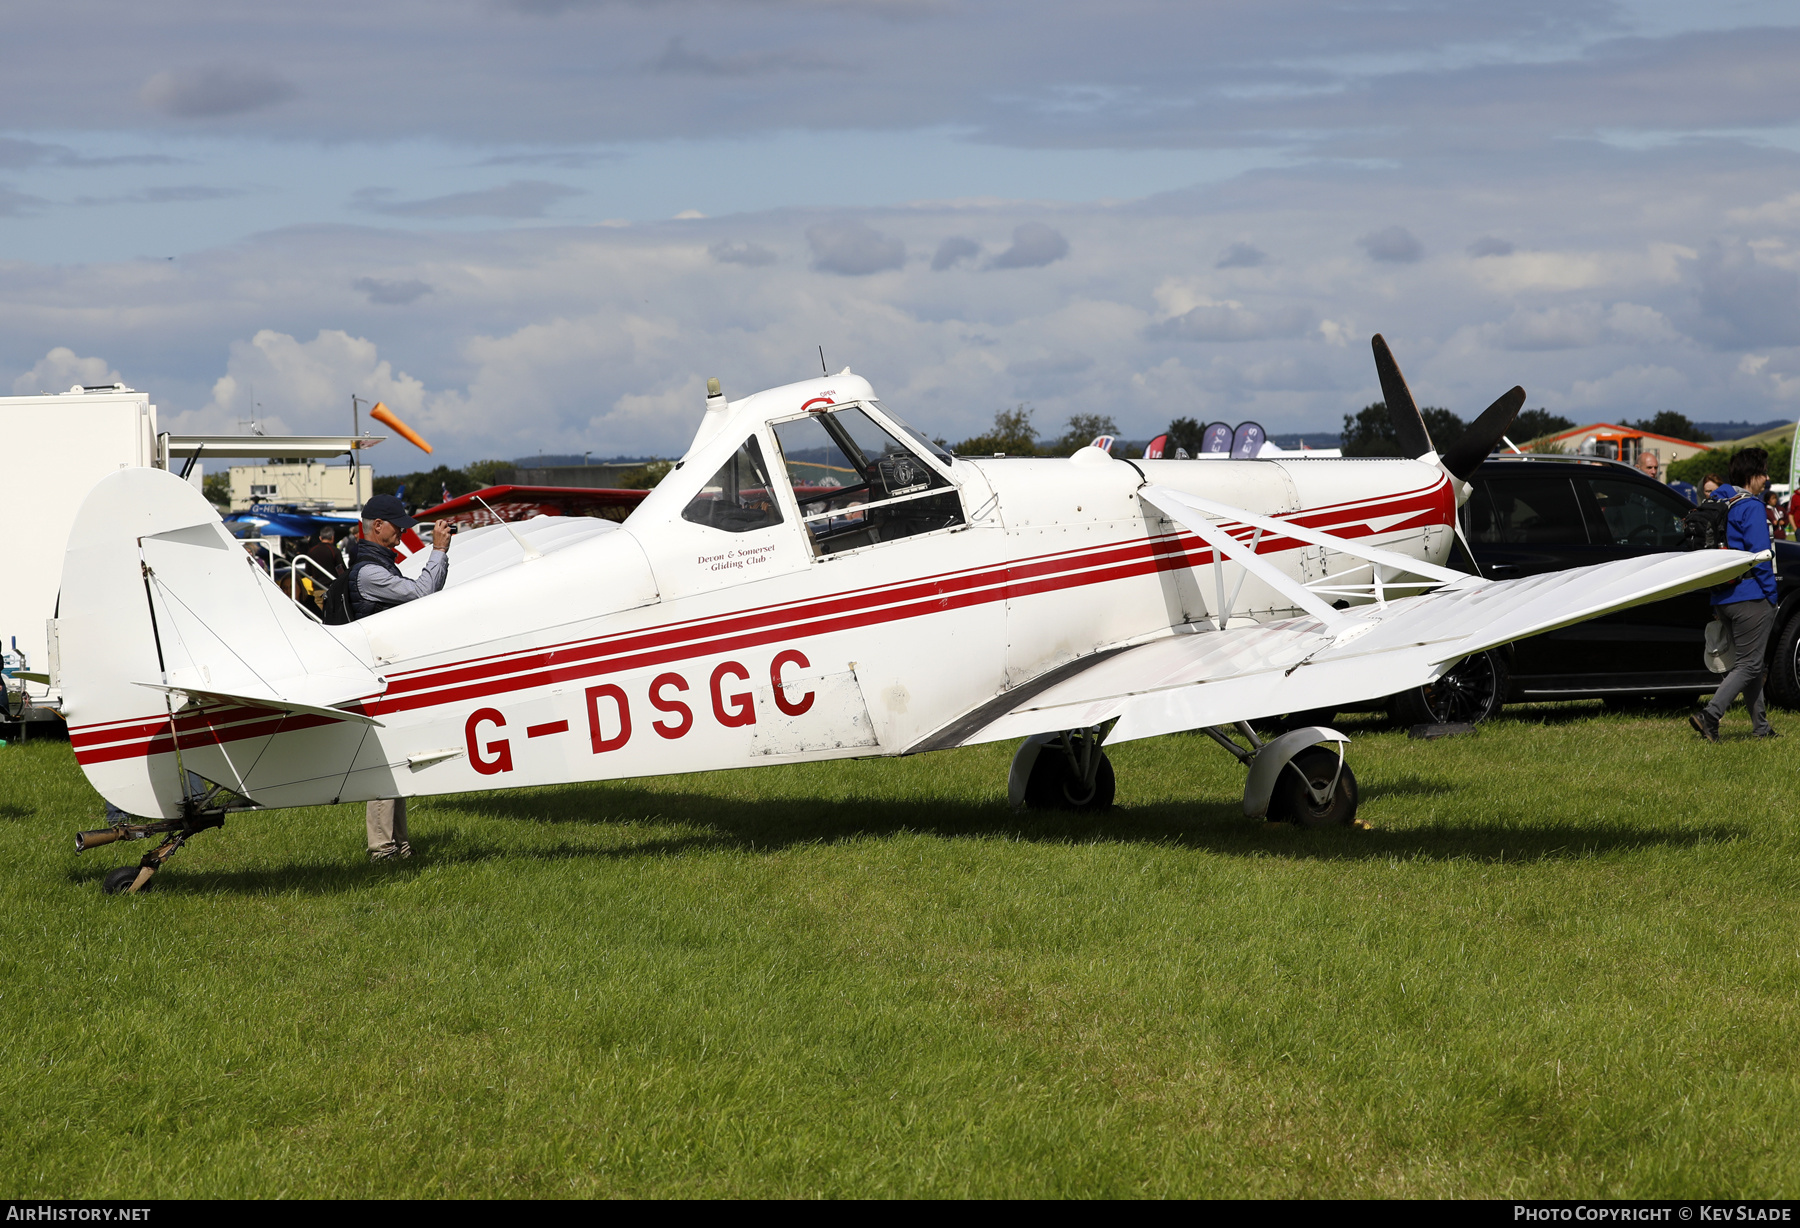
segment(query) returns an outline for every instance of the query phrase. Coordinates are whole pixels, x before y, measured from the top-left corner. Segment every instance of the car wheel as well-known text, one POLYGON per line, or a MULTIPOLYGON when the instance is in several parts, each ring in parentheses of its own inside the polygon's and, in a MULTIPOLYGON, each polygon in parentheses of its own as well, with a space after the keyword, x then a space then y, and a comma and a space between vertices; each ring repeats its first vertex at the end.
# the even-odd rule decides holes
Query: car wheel
POLYGON ((1774 638, 1774 645, 1768 659, 1768 687, 1772 700, 1779 706, 1790 709, 1800 709, 1800 610, 1779 627, 1774 638))
POLYGON ((1507 672, 1505 659, 1498 650, 1490 650, 1470 656, 1455 664, 1435 682, 1394 696, 1393 706, 1396 717, 1407 724, 1443 724, 1478 723, 1497 715, 1504 703, 1507 672))

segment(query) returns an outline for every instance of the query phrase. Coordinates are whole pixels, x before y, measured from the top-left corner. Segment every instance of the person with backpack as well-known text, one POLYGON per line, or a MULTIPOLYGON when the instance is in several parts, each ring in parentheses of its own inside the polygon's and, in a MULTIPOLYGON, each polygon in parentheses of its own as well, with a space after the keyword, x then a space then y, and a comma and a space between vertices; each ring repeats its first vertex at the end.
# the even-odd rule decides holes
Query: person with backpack
MULTIPOLYGON (((1779 736, 1767 720, 1763 697, 1766 648, 1776 617, 1776 583, 1771 563, 1763 560, 1730 584, 1713 591, 1712 602, 1715 618, 1725 625, 1735 653, 1735 663, 1710 701, 1689 718, 1690 724, 1705 741, 1718 742, 1720 720, 1740 693, 1744 696, 1752 722, 1754 736, 1765 739, 1779 736)), ((1736 452, 1729 463, 1728 483, 1718 487, 1711 499, 1726 505, 1723 547, 1755 553, 1771 550, 1769 526, 1761 494, 1769 481, 1766 450, 1752 446, 1736 452)))
MULTIPOLYGON (((432 553, 419 577, 409 579, 400 573, 394 548, 407 530, 420 523, 408 514, 398 496, 377 494, 363 505, 361 539, 352 542, 348 566, 326 595, 327 621, 353 621, 440 591, 447 580, 447 554, 451 535, 448 521, 439 520, 432 525, 432 553)), ((377 863, 411 857, 405 813, 405 798, 369 800, 366 809, 366 831, 370 858, 377 863)))

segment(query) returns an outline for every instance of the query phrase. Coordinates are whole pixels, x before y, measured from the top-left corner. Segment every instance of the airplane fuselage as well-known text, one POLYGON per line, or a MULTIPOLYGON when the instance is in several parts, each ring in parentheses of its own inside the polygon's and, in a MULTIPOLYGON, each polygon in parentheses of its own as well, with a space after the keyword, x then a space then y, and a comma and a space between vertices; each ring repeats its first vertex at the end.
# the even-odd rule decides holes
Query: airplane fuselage
MULTIPOLYGON (((1456 504, 1452 480, 1436 465, 1412 460, 1116 461, 1092 449, 1080 459, 964 458, 934 465, 961 505, 956 524, 821 554, 807 492, 777 475, 764 497, 773 523, 727 530, 683 516, 712 474, 749 435, 776 456, 782 406, 733 414, 615 530, 329 632, 386 684, 351 706, 379 726, 215 702, 166 714, 150 692, 128 713, 83 706, 80 682, 72 679, 70 723, 77 756, 102 794, 133 814, 176 813, 182 795, 175 763, 268 808, 929 750, 941 732, 997 696, 1101 650, 1294 614, 1293 603, 1252 575, 1213 567, 1212 551, 1137 497, 1145 480, 1437 563, 1449 555, 1456 504)), ((1324 551, 1268 536, 1258 552, 1301 582, 1322 578, 1324 551)), ((824 380, 754 397, 787 396, 798 404, 824 380)), ((831 524, 858 520, 855 506, 831 524)))

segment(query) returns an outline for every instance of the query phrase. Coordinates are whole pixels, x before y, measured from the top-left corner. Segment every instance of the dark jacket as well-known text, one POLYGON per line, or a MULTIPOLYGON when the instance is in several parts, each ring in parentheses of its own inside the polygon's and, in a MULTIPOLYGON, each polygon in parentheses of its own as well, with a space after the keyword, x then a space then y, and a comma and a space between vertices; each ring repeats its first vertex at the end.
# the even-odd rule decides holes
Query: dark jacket
MULTIPOLYGON (((1765 506, 1760 499, 1729 485, 1721 485, 1715 492, 1714 498, 1729 500, 1743 494, 1729 509, 1726 530, 1726 547, 1753 553, 1771 550, 1771 542, 1765 506)), ((1777 587, 1772 565, 1768 560, 1756 564, 1736 581, 1713 592, 1712 605, 1722 605, 1754 600, 1777 601, 1777 587)))
POLYGON ((386 603, 372 602, 363 596, 357 581, 358 574, 364 566, 377 568, 395 577, 400 577, 394 550, 357 538, 351 543, 348 570, 351 576, 348 597, 353 618, 361 619, 390 606, 386 603))
POLYGON ((360 539, 353 543, 349 569, 351 576, 348 596, 353 620, 438 592, 447 581, 447 553, 433 549, 424 568, 415 579, 401 575, 392 549, 360 539))

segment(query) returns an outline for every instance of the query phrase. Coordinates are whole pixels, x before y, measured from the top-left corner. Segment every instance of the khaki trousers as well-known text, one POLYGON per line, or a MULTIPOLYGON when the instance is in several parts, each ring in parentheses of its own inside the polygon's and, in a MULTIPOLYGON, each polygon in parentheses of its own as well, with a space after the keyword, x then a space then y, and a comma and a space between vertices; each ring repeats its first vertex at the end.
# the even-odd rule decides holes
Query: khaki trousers
POLYGON ((407 843, 406 799, 400 798, 368 801, 366 809, 366 826, 369 851, 374 852, 393 845, 407 843))

